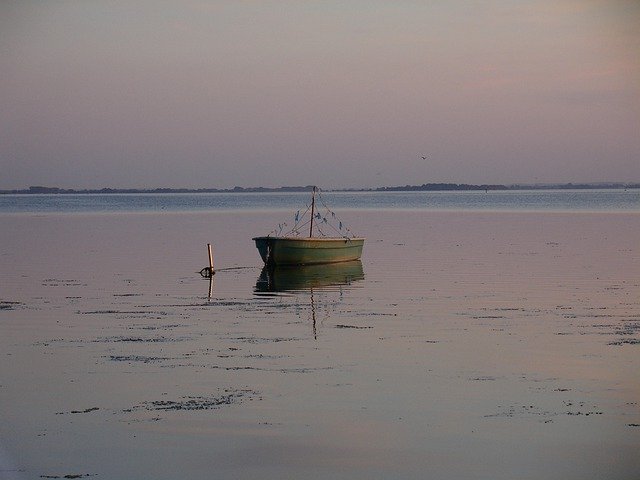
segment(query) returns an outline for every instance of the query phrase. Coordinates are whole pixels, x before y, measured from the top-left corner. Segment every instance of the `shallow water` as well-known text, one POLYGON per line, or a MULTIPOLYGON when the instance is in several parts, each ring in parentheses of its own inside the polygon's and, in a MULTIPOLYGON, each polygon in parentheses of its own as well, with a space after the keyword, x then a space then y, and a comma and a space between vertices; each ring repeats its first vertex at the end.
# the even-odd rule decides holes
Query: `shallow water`
POLYGON ((5 478, 35 479, 43 476, 94 475, 103 479, 134 478, 309 478, 560 479, 633 478, 640 469, 640 407, 640 267, 640 218, 637 213, 504 212, 397 209, 342 211, 353 231, 367 237, 362 262, 342 269, 265 279, 251 237, 271 230, 283 218, 280 210, 256 212, 238 209, 187 213, 71 214, 4 214, 0 234, 0 416, 0 469, 5 478), (217 270, 211 284, 196 273, 207 264, 207 242, 213 243, 217 270))

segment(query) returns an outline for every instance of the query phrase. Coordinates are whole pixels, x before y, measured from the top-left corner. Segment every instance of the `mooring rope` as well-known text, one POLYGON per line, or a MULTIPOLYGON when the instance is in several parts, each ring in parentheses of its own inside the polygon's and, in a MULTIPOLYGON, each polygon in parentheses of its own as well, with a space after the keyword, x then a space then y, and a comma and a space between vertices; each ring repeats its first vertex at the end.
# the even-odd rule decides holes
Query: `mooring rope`
POLYGON ((261 266, 235 266, 237 267, 231 267, 219 268, 212 270, 210 267, 206 267, 199 271, 200 275, 206 278, 210 277, 215 274, 219 272, 246 269, 261 269, 261 266))

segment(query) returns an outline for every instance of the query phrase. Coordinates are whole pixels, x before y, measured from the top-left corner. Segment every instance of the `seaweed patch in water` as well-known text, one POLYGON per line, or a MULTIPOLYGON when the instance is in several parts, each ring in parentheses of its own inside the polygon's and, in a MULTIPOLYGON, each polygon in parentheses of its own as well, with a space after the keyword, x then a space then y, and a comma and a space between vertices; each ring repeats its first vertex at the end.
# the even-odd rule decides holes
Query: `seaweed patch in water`
POLYGON ((297 341, 301 339, 293 337, 278 337, 270 338, 260 337, 256 337, 250 336, 252 337, 241 336, 243 337, 238 337, 228 338, 232 341, 237 341, 249 343, 254 344, 271 343, 275 343, 291 341, 297 341))
POLYGON ((131 330, 144 330, 148 331, 161 330, 170 330, 181 327, 186 327, 190 325, 184 324, 179 324, 157 325, 150 325, 138 324, 136 325, 127 325, 122 327, 131 330))
POLYGON ((19 307, 24 307, 24 305, 22 302, 12 301, 0 301, 0 310, 13 310, 19 307))
POLYGON ((98 343, 134 343, 132 342, 141 343, 154 343, 177 342, 191 339, 187 337, 171 337, 171 338, 162 336, 149 338, 135 337, 117 336, 112 337, 102 337, 92 341, 98 343))
POLYGON ((130 311, 119 310, 107 309, 105 310, 78 311, 75 313, 82 315, 157 315, 164 316, 169 315, 164 311, 134 310, 128 310, 130 311))
POLYGON ((182 410, 187 411, 216 409, 226 405, 238 404, 247 399, 251 400, 258 395, 258 392, 248 389, 231 390, 227 389, 222 395, 209 397, 199 396, 185 396, 176 401, 168 400, 147 401, 126 411, 130 411, 141 408, 152 411, 177 411, 182 410))
POLYGON ((68 479, 74 479, 90 477, 95 476, 94 474, 67 474, 63 476, 55 475, 40 475, 40 478, 55 479, 61 479, 59 478, 68 479))
POLYGON ((87 286, 87 283, 81 283, 80 281, 71 279, 66 280, 64 279, 58 279, 52 278, 43 280, 42 285, 46 287, 71 286, 87 286))
POLYGON ((612 342, 609 342, 608 345, 619 346, 620 346, 624 344, 635 345, 640 344, 640 339, 625 339, 621 340, 612 342))
POLYGON ((66 413, 73 414, 81 414, 88 413, 99 410, 101 408, 97 407, 92 407, 84 410, 74 410, 67 412, 57 412, 56 415, 62 415, 66 413))
POLYGON ((497 413, 484 415, 485 418, 493 418, 506 417, 510 418, 517 417, 535 417, 540 416, 547 418, 559 414, 544 410, 543 410, 533 405, 512 405, 497 413))
POLYGON ((152 363, 159 362, 172 359, 169 357, 156 357, 136 355, 111 355, 107 358, 112 361, 127 362, 133 362, 152 363))

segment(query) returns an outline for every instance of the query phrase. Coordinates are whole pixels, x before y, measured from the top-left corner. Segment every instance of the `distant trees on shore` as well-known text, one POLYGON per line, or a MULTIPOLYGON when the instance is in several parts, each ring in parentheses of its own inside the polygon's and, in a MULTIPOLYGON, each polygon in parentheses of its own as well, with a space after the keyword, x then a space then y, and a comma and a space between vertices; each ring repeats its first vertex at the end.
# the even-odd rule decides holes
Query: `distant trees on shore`
MULTIPOLYGON (((607 189, 640 189, 640 183, 602 183, 582 183, 576 184, 572 183, 558 184, 515 184, 511 185, 489 184, 478 185, 472 184, 440 183, 433 183, 418 185, 392 186, 364 189, 336 189, 331 191, 365 192, 370 191, 378 192, 425 191, 471 191, 482 190, 487 191, 524 190, 551 190, 555 189, 568 190, 607 189)), ((265 193, 310 192, 314 186, 286 186, 273 188, 269 187, 242 187, 236 186, 230 189, 204 188, 197 189, 181 188, 126 189, 111 188, 91 189, 64 189, 56 187, 38 186, 32 186, 27 189, 9 190, 0 190, 0 194, 101 194, 166 193, 265 193)))

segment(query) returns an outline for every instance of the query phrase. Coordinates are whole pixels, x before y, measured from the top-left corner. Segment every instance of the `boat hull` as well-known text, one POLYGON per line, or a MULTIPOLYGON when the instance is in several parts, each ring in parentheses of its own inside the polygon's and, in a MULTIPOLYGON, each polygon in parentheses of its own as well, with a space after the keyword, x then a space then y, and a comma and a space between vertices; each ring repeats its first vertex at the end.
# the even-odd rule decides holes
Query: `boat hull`
POLYGON ((266 265, 308 265, 345 262, 360 259, 365 238, 310 238, 288 237, 254 237, 253 239, 262 259, 266 265))

